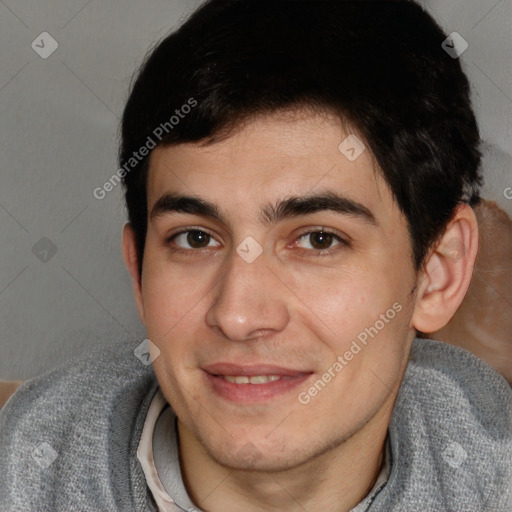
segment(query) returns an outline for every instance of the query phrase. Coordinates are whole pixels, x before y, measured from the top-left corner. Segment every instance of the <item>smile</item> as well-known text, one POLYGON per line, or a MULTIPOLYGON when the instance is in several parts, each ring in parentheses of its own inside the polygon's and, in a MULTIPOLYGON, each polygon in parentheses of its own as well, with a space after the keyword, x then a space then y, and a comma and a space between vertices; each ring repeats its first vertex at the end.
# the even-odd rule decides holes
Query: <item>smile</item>
POLYGON ((247 404, 260 402, 268 402, 288 393, 313 375, 311 371, 303 371, 269 365, 243 366, 227 363, 220 363, 202 368, 203 373, 212 392, 218 397, 228 401, 247 404))
POLYGON ((227 381, 232 383, 241 384, 254 384, 258 385, 276 381, 281 379, 281 376, 276 375, 272 375, 266 376, 268 375, 250 376, 252 377, 244 376, 239 376, 223 375, 225 376, 218 375, 223 378, 227 381))

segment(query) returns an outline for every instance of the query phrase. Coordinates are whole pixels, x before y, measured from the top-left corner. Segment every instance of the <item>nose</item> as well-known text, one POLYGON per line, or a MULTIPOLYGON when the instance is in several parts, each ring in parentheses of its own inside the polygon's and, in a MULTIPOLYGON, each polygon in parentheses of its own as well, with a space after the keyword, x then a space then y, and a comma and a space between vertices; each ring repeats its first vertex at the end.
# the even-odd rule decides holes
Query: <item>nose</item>
POLYGON ((278 332, 282 331, 289 321, 289 313, 286 301, 286 289, 272 271, 268 268, 263 254, 251 263, 247 262, 234 251, 222 270, 224 276, 214 290, 215 296, 206 316, 206 323, 211 327, 219 329, 226 338, 235 341, 245 341, 278 332))

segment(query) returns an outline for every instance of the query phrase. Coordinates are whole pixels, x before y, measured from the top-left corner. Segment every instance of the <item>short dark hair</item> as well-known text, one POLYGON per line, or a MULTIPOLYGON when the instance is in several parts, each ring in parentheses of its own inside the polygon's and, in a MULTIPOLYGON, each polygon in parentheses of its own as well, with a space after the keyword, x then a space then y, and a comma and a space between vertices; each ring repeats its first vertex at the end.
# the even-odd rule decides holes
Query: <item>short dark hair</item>
POLYGON ((481 159, 479 131, 471 104, 469 83, 458 59, 451 57, 441 46, 447 35, 426 11, 414 1, 278 0, 210 0, 200 6, 182 26, 159 43, 148 55, 135 80, 123 114, 119 163, 124 169, 123 183, 129 220, 134 229, 141 273, 147 227, 147 177, 150 152, 143 158, 134 155, 140 148, 199 141, 208 144, 227 136, 243 121, 258 115, 303 106, 334 112, 356 129, 370 150, 408 223, 415 269, 420 268, 430 247, 437 241, 459 202, 477 203, 482 180, 479 169, 481 159))

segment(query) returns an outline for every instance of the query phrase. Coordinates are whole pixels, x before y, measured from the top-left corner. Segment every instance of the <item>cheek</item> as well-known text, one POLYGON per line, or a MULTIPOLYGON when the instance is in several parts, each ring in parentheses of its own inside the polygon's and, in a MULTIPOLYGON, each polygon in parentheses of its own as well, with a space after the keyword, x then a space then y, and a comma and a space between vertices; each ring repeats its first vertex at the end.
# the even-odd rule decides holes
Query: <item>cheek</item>
MULTIPOLYGON (((389 272, 367 270, 340 274, 324 280, 323 286, 309 289, 304 300, 315 314, 316 322, 316 334, 327 342, 331 352, 340 355, 351 349, 354 340, 361 346, 362 357, 357 357, 360 363, 368 357, 372 358, 392 354, 390 357, 396 359, 397 351, 401 350, 402 342, 406 337, 410 322, 411 308, 408 283, 413 280, 404 272, 399 277, 390 268, 389 272)), ((359 350, 355 346, 354 351, 359 350)))
POLYGON ((147 332, 149 336, 155 338, 155 340, 166 339, 168 333, 176 327, 184 313, 180 309, 184 304, 177 300, 176 294, 172 292, 172 287, 165 286, 165 281, 160 281, 155 283, 147 282, 143 290, 144 308, 147 332))
POLYGON ((181 331, 190 319, 201 305, 201 300, 205 298, 207 288, 203 292, 198 283, 198 278, 190 273, 186 273, 181 269, 155 261, 144 272, 142 282, 142 293, 145 317, 147 330, 157 337, 166 339, 172 331, 181 331))
POLYGON ((142 289, 147 336, 160 350, 160 356, 154 361, 153 365, 160 382, 168 382, 172 388, 176 389, 176 381, 189 380, 191 368, 196 364, 195 355, 201 338, 198 334, 205 322, 204 307, 204 301, 208 300, 208 291, 207 280, 202 278, 199 273, 193 272, 186 273, 182 270, 163 261, 159 262, 154 256, 143 276, 142 289), (203 287, 198 284, 204 283, 203 287))
POLYGON ((398 299, 398 291, 395 287, 391 288, 383 273, 373 272, 369 269, 358 269, 354 270, 339 272, 323 276, 317 276, 305 285, 297 283, 298 289, 302 288, 301 293, 305 303, 311 308, 326 325, 336 331, 336 334, 346 336, 349 330, 375 320, 398 299))

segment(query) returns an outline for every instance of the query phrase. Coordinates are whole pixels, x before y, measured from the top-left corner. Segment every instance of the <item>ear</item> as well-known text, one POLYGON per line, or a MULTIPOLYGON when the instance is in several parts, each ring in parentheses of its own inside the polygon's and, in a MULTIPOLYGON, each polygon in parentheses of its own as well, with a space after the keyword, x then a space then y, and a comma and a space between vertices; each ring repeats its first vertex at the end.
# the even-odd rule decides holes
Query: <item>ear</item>
POLYGON ((430 252, 418 277, 416 303, 412 319, 412 326, 422 332, 429 333, 439 330, 447 324, 462 302, 470 284, 478 248, 478 223, 473 209, 468 204, 460 204, 456 209, 442 236, 436 245, 430 252))
POLYGON ((126 222, 123 228, 122 237, 122 251, 125 264, 130 274, 132 281, 134 295, 137 308, 140 319, 145 325, 145 320, 141 279, 139 278, 138 265, 138 259, 136 247, 136 242, 134 230, 129 222, 126 222))

